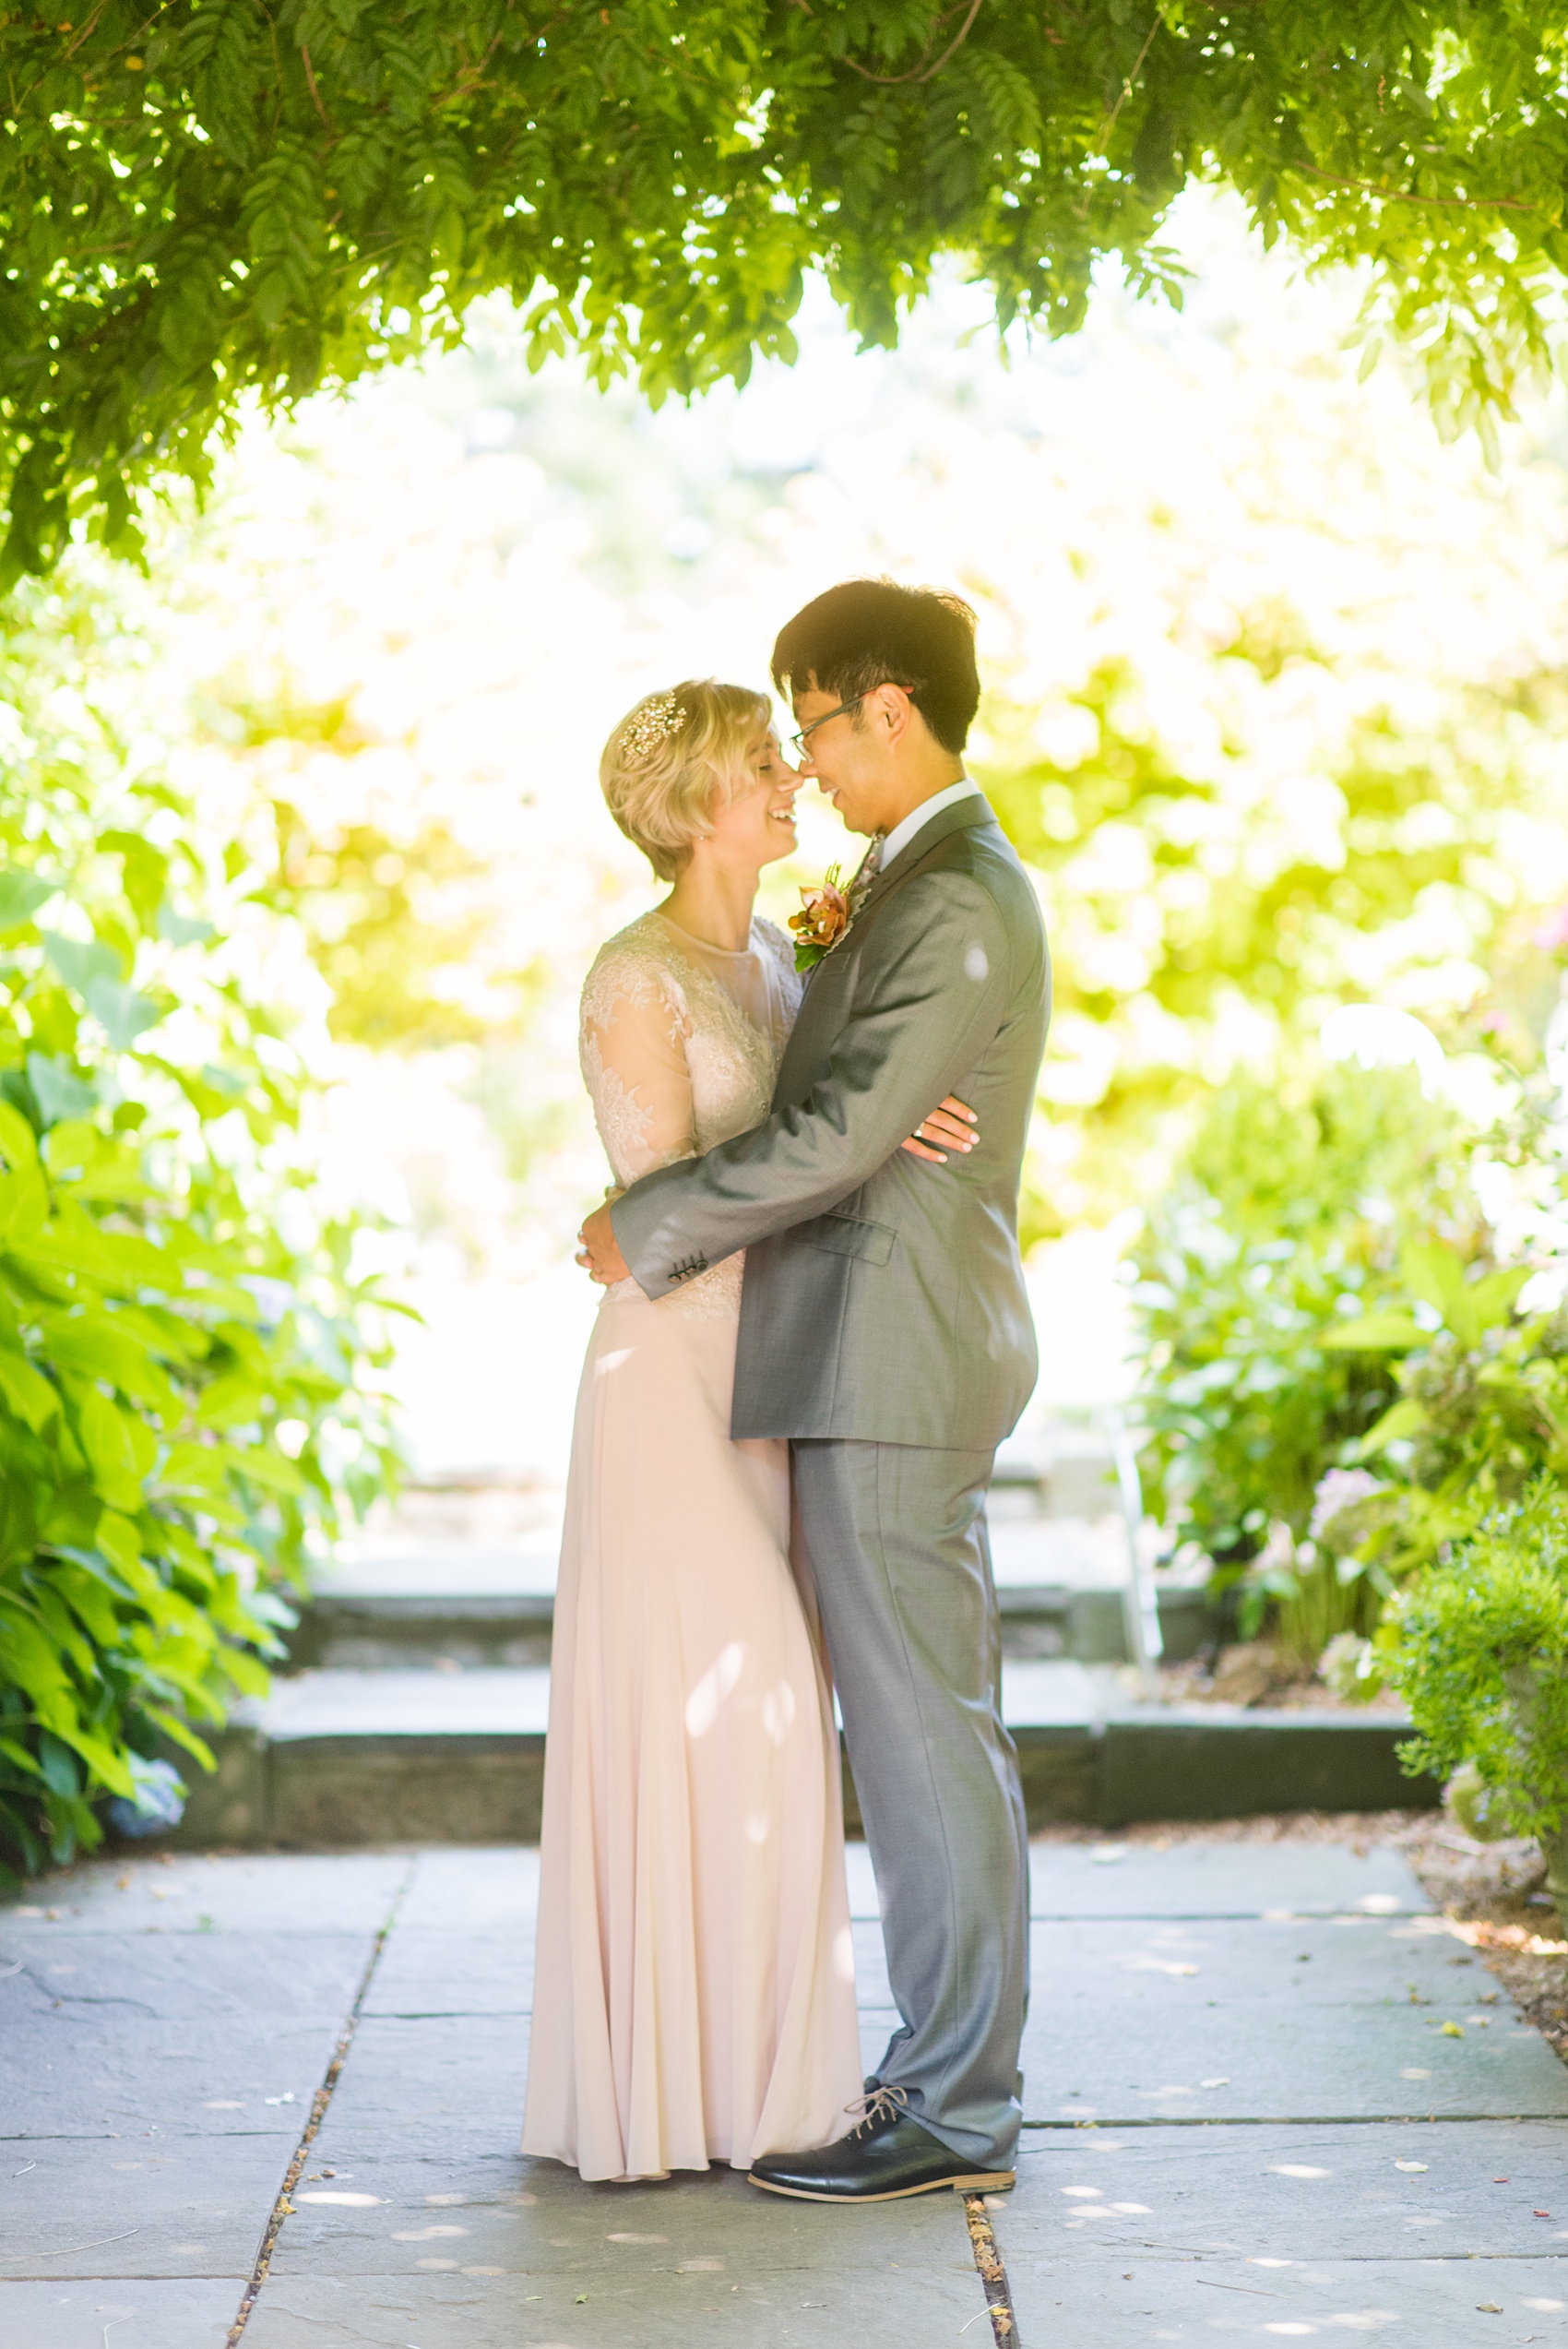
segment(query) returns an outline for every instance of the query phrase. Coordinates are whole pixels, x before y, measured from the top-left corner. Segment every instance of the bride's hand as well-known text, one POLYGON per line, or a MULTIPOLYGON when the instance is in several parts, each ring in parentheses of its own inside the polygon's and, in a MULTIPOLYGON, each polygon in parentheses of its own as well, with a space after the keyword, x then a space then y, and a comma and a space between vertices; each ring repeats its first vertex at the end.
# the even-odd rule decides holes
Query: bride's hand
POLYGON ((967 1154, 979 1138, 975 1113, 951 1094, 921 1122, 915 1134, 900 1144, 909 1153, 935 1163, 945 1163, 949 1149, 967 1154), (929 1143, 946 1147, 925 1147, 929 1143))
POLYGON ((579 1250, 575 1260, 588 1271, 591 1279, 600 1285, 611 1286, 630 1277, 629 1270, 621 1254, 611 1219, 611 1199, 587 1218, 578 1234, 579 1250))

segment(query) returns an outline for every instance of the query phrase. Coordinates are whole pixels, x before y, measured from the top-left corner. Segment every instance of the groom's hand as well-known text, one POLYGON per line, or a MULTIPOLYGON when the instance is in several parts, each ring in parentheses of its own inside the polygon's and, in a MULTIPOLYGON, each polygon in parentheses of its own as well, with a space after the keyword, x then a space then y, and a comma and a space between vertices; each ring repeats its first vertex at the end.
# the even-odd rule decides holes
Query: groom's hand
POLYGON ((607 1286, 630 1278, 630 1269, 625 1263, 615 1237, 611 1214, 611 1205, 608 1201, 587 1218, 578 1234, 580 1250, 576 1260, 587 1269, 595 1282, 607 1286))

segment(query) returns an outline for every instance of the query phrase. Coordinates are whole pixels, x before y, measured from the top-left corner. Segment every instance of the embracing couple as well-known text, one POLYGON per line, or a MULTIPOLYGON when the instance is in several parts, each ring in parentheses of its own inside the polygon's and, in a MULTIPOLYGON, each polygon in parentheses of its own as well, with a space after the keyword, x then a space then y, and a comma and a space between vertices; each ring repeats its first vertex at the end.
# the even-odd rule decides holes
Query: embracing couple
POLYGON ((1016 1239, 1016 1190, 1049 1013, 1049 955, 1033 888, 962 761, 979 696, 972 613, 957 597, 866 579, 834 588, 778 636, 772 675, 794 709, 800 772, 785 761, 762 693, 707 680, 645 698, 612 734, 600 769, 610 810, 671 892, 600 950, 581 999, 581 1063, 619 1192, 582 1227, 583 1260, 605 1288, 578 1394, 556 1611, 525 2151, 617 2181, 732 2163, 761 2188, 816 2200, 856 2201, 1013 2184, 1028 1976, 1028 1843, 1016 1756, 1000 1716, 1000 1637, 984 1509, 994 1451, 1029 1397, 1038 1365, 1016 1239), (809 892, 796 948, 752 911, 761 868, 794 846, 793 795, 805 774, 873 843, 852 884, 809 892), (897 2028, 862 2080, 846 1882, 835 1688, 877 1885, 897 2028))

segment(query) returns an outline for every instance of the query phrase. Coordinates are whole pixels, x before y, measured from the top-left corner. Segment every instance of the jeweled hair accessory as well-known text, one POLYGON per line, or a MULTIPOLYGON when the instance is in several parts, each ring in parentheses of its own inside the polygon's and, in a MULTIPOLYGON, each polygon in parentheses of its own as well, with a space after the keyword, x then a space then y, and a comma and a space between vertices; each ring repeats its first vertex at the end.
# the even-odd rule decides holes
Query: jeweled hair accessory
POLYGON ((624 750, 637 757, 647 757, 661 744, 679 735, 686 716, 672 690, 648 697, 629 718, 623 731, 622 741, 624 750))

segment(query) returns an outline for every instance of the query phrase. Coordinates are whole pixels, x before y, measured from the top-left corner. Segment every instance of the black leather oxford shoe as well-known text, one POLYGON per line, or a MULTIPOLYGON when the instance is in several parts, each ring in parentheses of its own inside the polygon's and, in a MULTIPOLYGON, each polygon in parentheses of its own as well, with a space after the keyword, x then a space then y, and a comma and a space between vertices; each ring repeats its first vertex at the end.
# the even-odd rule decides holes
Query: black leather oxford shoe
POLYGON ((821 2148, 796 2153, 769 2153, 755 2160, 749 2173, 749 2182, 764 2189, 796 2198, 832 2202, 861 2203, 905 2198, 940 2189, 979 2193, 1012 2188, 1016 2174, 1011 2170, 980 2170, 965 2162, 902 2110, 901 2092, 881 2088, 865 2098, 863 2116, 849 2134, 821 2148))

